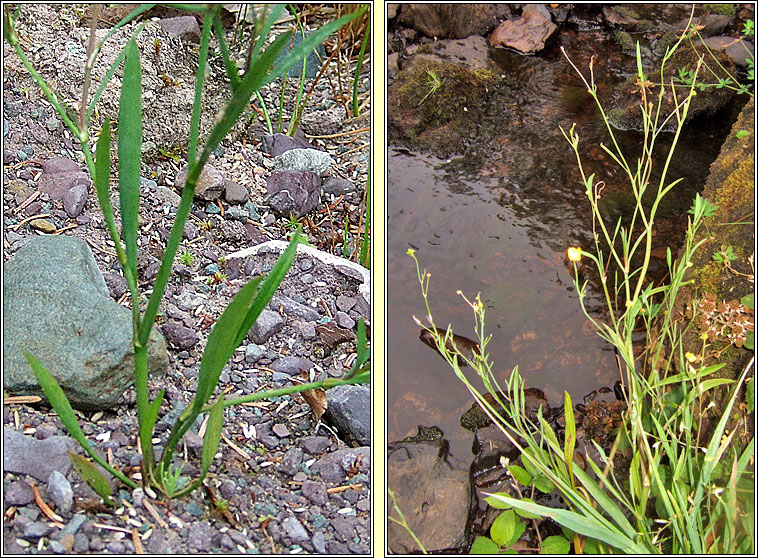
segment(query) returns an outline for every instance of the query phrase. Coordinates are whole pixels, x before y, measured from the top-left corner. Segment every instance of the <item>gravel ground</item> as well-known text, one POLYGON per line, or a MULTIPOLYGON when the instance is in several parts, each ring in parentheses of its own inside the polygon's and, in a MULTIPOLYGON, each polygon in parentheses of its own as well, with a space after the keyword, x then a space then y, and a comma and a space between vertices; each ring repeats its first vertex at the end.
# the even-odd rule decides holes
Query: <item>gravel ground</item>
MULTIPOLYGON (((219 454, 206 481, 207 488, 167 505, 116 483, 116 509, 102 507, 93 491, 70 470, 66 476, 73 489, 73 508, 57 511, 62 521, 49 521, 33 498, 31 477, 4 472, 4 553, 135 553, 142 547, 149 553, 293 553, 366 554, 370 552, 370 450, 316 419, 300 395, 227 409, 219 454), (146 499, 156 510, 155 516, 143 503, 146 499)), ((151 380, 151 397, 163 388, 167 392, 155 433, 160 440, 167 436, 171 417, 180 413, 196 389, 199 361, 214 320, 248 278, 271 269, 275 254, 232 260, 227 255, 267 240, 285 239, 293 223, 271 212, 264 199, 266 182, 274 163, 263 151, 258 140, 262 126, 248 123, 233 130, 211 160, 213 166, 249 192, 248 203, 196 202, 178 253, 192 253, 193 263, 175 263, 157 326, 172 322, 186 326, 178 336, 163 332, 169 342, 170 369, 164 377, 151 380)), ((343 376, 355 355, 355 324, 361 315, 370 321, 370 305, 359 289, 361 281, 355 274, 344 273, 300 253, 278 293, 282 298, 270 308, 281 316, 282 327, 263 343, 245 340, 222 374, 218 387, 231 397, 290 384, 293 366, 299 369, 312 363, 311 377, 343 376), (352 333, 339 343, 321 325, 332 320, 352 333)), ((56 233, 79 236, 88 242, 115 300, 127 306, 122 277, 92 190, 82 213, 72 220, 59 202, 42 193, 34 198, 42 162, 56 155, 84 163, 80 149, 5 43, 3 127, 4 262, 38 230, 31 228, 28 218, 44 214, 56 233)), ((354 188, 323 194, 317 208, 302 220, 310 245, 339 256, 354 254, 367 176, 369 131, 340 135, 369 127, 369 107, 364 106, 360 119, 346 119, 343 107, 336 105, 330 80, 324 78, 315 89, 301 126, 307 134, 338 137, 307 139, 331 154, 336 162, 327 174, 354 188), (349 232, 347 246, 342 246, 346 219, 349 232)), ((149 289, 175 214, 176 192, 172 185, 181 165, 168 156, 160 156, 158 141, 144 157, 140 213, 140 290, 149 289)), ((79 18, 82 7, 29 6, 19 28, 35 45, 32 58, 45 78, 60 76, 63 70, 49 60, 66 60, 56 49, 86 34, 86 23, 79 18)), ((113 411, 79 413, 80 423, 90 441, 120 469, 138 475, 137 426, 134 391, 130 388, 113 411)), ((65 433, 56 415, 42 404, 4 404, 3 425, 40 440, 65 433)), ((197 471, 201 441, 196 431, 185 436, 186 473, 197 471)), ((261 92, 269 108, 279 105, 280 87, 272 85, 261 92)), ((368 98, 370 61, 365 60, 360 90, 363 100, 368 98)), ((285 98, 285 122, 294 97, 296 80, 289 80, 285 98)), ((44 482, 37 485, 41 497, 48 503, 57 501, 44 482)), ((192 56, 171 63, 192 67, 192 56)))

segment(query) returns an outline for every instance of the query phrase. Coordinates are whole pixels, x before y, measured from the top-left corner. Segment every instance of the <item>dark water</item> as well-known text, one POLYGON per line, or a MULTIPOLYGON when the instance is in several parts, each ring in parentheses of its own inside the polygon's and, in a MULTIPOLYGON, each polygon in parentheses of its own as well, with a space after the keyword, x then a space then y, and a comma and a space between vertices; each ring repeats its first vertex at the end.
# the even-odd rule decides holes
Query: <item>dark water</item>
MULTIPOLYGON (((390 148, 388 164, 388 271, 387 276, 388 334, 388 441, 395 441, 415 432, 417 424, 442 428, 456 458, 470 459, 473 435, 459 426, 460 415, 472 404, 470 395, 439 355, 418 340, 419 330, 411 316, 424 320, 426 312, 412 259, 405 252, 416 247, 421 266, 431 271, 430 303, 438 328, 451 323, 456 333, 473 338, 473 313, 456 291, 460 288, 471 300, 480 291, 487 310, 487 330, 494 335, 489 347, 498 381, 503 381, 516 364, 529 386, 543 389, 552 405, 562 401, 564 389, 576 400, 599 386, 611 386, 619 376, 614 352, 600 339, 582 313, 573 285, 573 270, 565 256, 568 245, 589 246, 591 235, 589 205, 580 182, 575 156, 558 129, 576 123, 586 172, 607 183, 602 204, 615 218, 629 214, 629 187, 621 170, 597 145, 611 142, 599 112, 579 79, 556 47, 541 57, 526 57, 501 51, 496 59, 502 71, 502 87, 494 96, 489 116, 480 123, 479 136, 468 145, 462 155, 446 160, 390 148)), ((681 241, 685 214, 696 191, 701 188, 731 122, 710 122, 706 125, 688 125, 669 172, 669 179, 685 177, 660 212, 657 255, 669 244, 675 251, 681 241)), ((612 87, 634 71, 633 60, 622 55, 600 33, 564 34, 561 41, 578 67, 586 73, 591 53, 596 55, 595 74, 602 97, 608 98, 612 87)), ((615 132, 623 150, 631 160, 641 142, 641 134, 615 132)), ((592 288, 586 300, 594 316, 603 318, 603 303, 592 288)), ((661 156, 670 146, 671 134, 659 140, 661 156)))

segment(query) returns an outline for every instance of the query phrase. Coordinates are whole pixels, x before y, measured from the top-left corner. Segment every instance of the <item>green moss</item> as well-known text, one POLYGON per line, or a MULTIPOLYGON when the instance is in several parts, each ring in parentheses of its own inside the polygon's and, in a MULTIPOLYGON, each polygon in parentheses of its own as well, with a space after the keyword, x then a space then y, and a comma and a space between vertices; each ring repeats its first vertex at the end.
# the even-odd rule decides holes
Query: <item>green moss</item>
POLYGON ((620 46, 623 53, 630 56, 636 56, 636 46, 635 42, 632 37, 628 32, 618 30, 613 33, 614 40, 620 46))
POLYGON ((736 16, 736 10, 735 5, 731 4, 705 4, 702 6, 705 13, 726 15, 731 16, 736 16))
POLYGON ((620 16, 629 18, 634 19, 639 19, 640 15, 635 11, 627 6, 615 6, 611 9, 620 16))

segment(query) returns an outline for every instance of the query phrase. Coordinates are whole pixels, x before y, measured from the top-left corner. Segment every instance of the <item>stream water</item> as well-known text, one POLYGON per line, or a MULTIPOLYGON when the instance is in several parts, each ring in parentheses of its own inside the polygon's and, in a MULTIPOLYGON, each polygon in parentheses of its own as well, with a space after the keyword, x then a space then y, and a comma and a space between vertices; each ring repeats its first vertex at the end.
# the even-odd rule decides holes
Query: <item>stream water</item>
MULTIPOLYGON (((487 310, 486 330, 494 335, 488 348, 500 383, 517 364, 527 386, 542 388, 553 406, 562 402, 564 389, 576 400, 599 386, 612 386, 619 375, 613 350, 599 338, 583 315, 573 285, 573 269, 565 256, 568 245, 590 247, 591 229, 589 210, 573 152, 558 129, 575 123, 586 168, 607 183, 602 204, 614 220, 629 211, 629 187, 621 170, 599 149, 599 142, 609 143, 608 133, 597 109, 580 80, 556 46, 535 58, 498 50, 496 59, 503 79, 478 137, 458 156, 445 160, 396 147, 389 149, 387 203, 387 336, 387 429, 388 441, 397 441, 415 432, 417 425, 441 427, 455 457, 470 461, 473 435, 459 425, 460 416, 472 403, 470 394, 439 355, 419 341, 419 330, 411 316, 424 320, 426 312, 413 261, 405 252, 413 246, 422 267, 431 272, 430 303, 438 328, 450 323, 457 334, 474 338, 472 310, 456 292, 460 288, 470 300, 479 292, 487 310)), ((725 121, 714 128, 714 118, 706 125, 688 124, 669 171, 669 179, 684 177, 660 212, 655 254, 661 255, 669 244, 675 252, 681 241, 687 208, 702 185, 731 123, 725 121)), ((621 55, 601 32, 564 33, 560 42, 580 69, 586 73, 592 53, 596 56, 595 77, 603 99, 634 70, 634 59, 621 55)), ((640 147, 641 134, 615 132, 623 150, 632 157, 640 147)), ((594 316, 603 318, 603 305, 596 290, 590 289, 586 302, 594 316)), ((671 133, 659 138, 659 159, 671 143, 671 133)))

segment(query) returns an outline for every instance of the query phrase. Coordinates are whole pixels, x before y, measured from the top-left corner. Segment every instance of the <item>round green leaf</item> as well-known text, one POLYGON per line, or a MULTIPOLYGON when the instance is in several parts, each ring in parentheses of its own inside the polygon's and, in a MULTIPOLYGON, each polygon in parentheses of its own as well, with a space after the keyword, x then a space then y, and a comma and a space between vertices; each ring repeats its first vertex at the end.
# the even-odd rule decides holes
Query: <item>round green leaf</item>
POLYGON ((540 552, 542 554, 568 554, 570 547, 568 540, 562 536, 559 535, 555 536, 550 536, 543 540, 542 546, 540 552))
POLYGON ((478 536, 475 540, 468 554, 477 554, 481 555, 496 554, 498 553, 500 549, 491 539, 482 536, 478 536))
MULTIPOLYGON (((521 517, 527 519, 533 519, 540 518, 540 515, 529 512, 519 509, 513 510, 521 517)), ((531 498, 521 498, 521 500, 526 502, 535 503, 531 498)))
MULTIPOLYGON (((496 509, 511 509, 512 507, 511 505, 504 502, 503 501, 492 496, 488 496, 485 500, 490 506, 496 509)), ((505 496, 510 496, 510 494, 503 492, 499 492, 494 495, 505 496)))
POLYGON ((530 487, 532 482, 532 476, 523 468, 517 465, 509 465, 508 470, 514 477, 522 486, 530 487))

